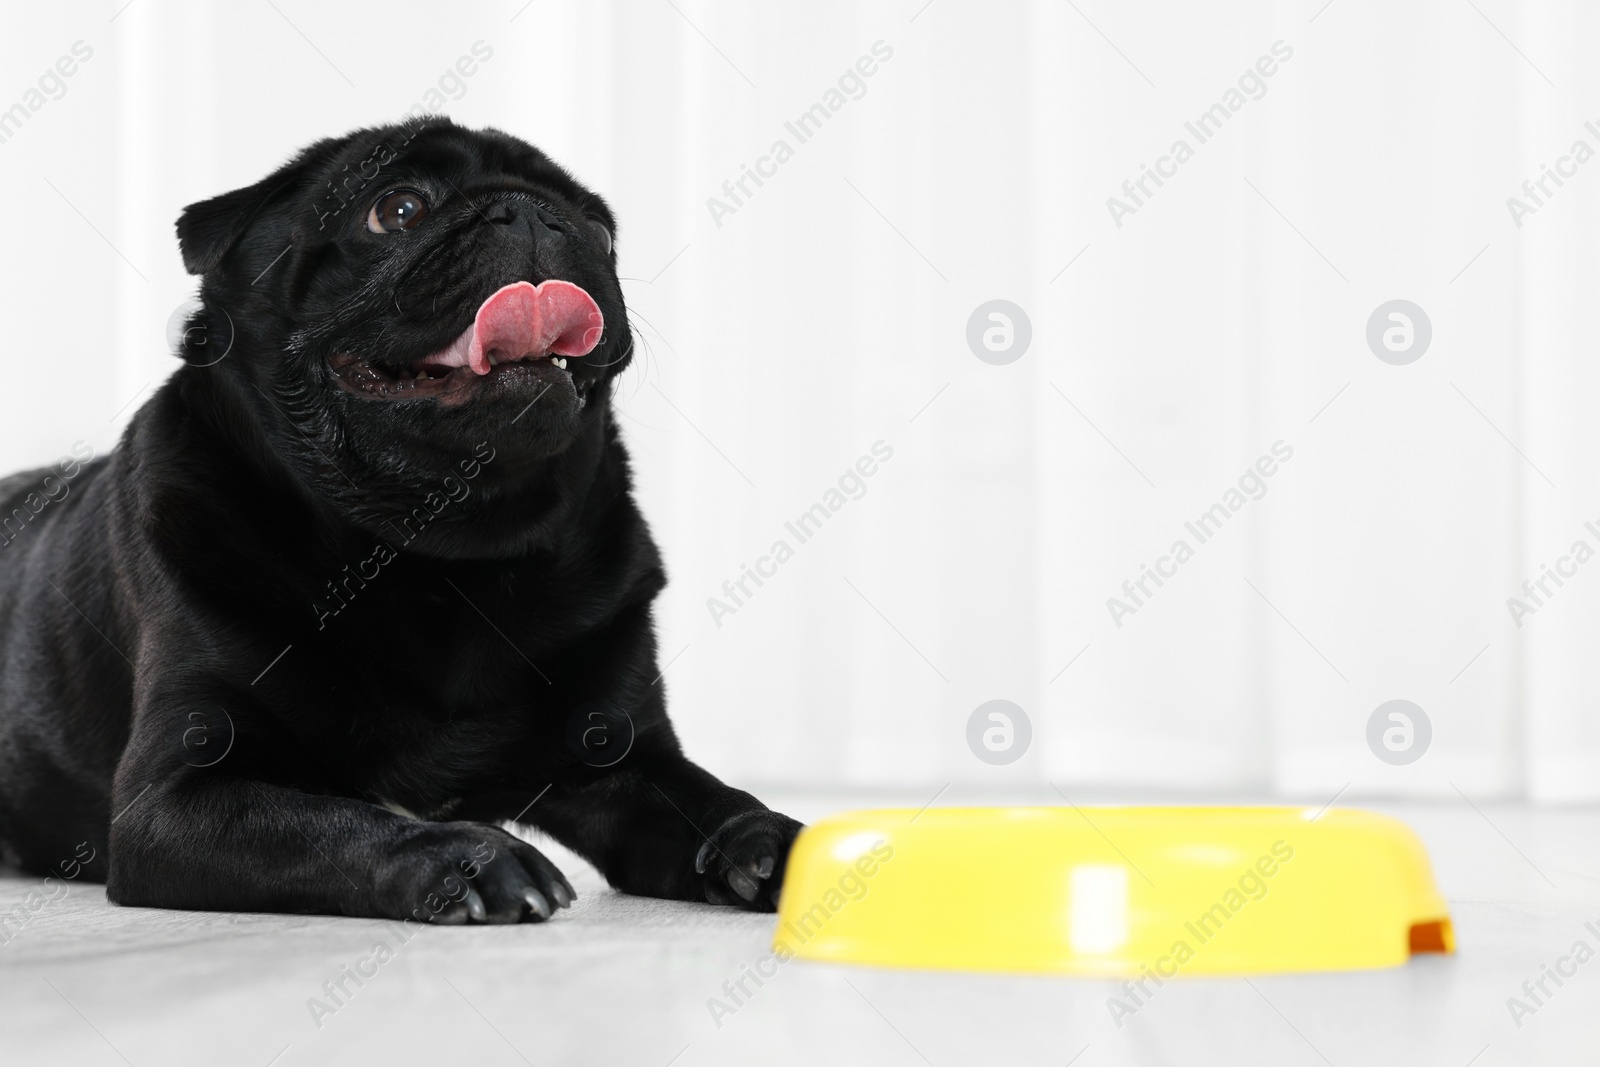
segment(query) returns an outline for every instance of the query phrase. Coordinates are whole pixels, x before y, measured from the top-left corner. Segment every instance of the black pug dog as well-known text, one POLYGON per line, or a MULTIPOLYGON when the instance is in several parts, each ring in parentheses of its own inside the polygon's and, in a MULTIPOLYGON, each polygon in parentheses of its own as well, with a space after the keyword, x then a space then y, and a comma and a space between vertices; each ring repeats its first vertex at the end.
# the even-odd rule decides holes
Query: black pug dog
POLYGON ((186 364, 138 412, 116 450, 75 470, 66 495, 48 492, 66 468, 0 480, 0 836, 5 858, 31 872, 104 880, 113 903, 168 908, 314 912, 460 923, 542 921, 574 898, 569 882, 539 851, 494 824, 531 824, 586 858, 622 892, 773 910, 798 824, 686 760, 665 712, 651 607, 665 580, 659 553, 631 496, 630 467, 610 409, 611 387, 633 354, 607 205, 534 147, 508 135, 431 120, 319 141, 260 183, 187 207, 176 225, 184 265, 203 282, 179 352, 186 364))

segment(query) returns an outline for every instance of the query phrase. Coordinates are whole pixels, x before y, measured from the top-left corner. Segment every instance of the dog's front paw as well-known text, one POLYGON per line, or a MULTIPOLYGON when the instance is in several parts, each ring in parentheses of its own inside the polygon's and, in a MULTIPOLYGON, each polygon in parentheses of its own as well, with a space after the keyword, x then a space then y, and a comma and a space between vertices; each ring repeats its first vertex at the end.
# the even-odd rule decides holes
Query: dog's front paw
POLYGON ((559 908, 568 907, 577 895, 561 872, 535 848, 495 826, 471 822, 423 823, 395 851, 378 862, 377 911, 382 915, 440 924, 540 922, 549 918, 559 908))
POLYGON ((769 810, 761 809, 742 813, 725 821, 701 847, 695 858, 695 871, 702 879, 705 899, 712 904, 731 904, 748 910, 769 912, 776 910, 790 848, 803 825, 792 818, 769 810))

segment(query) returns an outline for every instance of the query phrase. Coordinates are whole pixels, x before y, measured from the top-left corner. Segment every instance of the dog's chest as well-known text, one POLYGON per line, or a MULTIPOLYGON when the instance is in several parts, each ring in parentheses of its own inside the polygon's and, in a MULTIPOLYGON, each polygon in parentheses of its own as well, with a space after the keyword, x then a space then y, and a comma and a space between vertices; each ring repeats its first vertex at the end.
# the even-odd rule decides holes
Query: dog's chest
MULTIPOLYGON (((643 531, 622 520, 617 529, 580 539, 574 548, 504 563, 435 560, 405 551, 379 565, 335 568, 343 577, 313 584, 317 610, 306 610, 304 594, 284 606, 301 621, 294 648, 283 664, 296 689, 272 694, 278 716, 292 720, 303 744, 313 747, 354 792, 436 818, 455 798, 477 798, 501 788, 517 790, 537 776, 544 783, 573 760, 566 738, 571 714, 598 699, 647 690, 654 672, 649 603, 662 582, 658 558, 643 531)), ((298 575, 322 575, 331 561, 296 559, 293 569, 298 575)))
POLYGON ((333 709, 334 737, 324 730, 316 743, 343 767, 361 792, 419 814, 441 818, 455 798, 476 795, 538 772, 540 766, 559 760, 567 711, 588 699, 594 686, 608 677, 606 642, 574 605, 585 601, 568 590, 502 578, 474 583, 453 575, 435 584, 409 581, 381 590, 375 582, 326 628, 308 657, 310 690, 333 709))
POLYGON ((441 712, 412 702, 404 705, 393 703, 361 716, 343 758, 351 786, 373 800, 404 809, 406 813, 434 819, 449 817, 463 797, 473 797, 511 786, 544 763, 541 720, 557 716, 554 709, 532 705, 441 712))

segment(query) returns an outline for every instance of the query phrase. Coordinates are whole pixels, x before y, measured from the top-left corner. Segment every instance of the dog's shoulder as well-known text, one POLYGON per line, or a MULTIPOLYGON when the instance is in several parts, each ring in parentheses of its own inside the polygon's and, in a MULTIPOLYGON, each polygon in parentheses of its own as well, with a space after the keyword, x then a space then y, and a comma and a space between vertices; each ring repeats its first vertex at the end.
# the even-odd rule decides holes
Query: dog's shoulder
POLYGON ((48 466, 0 477, 0 513, 8 513, 17 507, 24 506, 24 502, 29 493, 39 491, 42 487, 44 478, 53 474, 56 468, 48 466))

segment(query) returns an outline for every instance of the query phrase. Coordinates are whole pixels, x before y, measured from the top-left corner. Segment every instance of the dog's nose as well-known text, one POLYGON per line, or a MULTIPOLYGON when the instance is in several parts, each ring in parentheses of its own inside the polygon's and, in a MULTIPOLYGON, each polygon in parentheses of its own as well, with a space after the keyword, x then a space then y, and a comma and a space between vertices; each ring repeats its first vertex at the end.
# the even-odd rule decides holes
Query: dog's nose
POLYGON ((491 204, 483 213, 489 222, 498 225, 512 226, 519 225, 525 226, 535 240, 544 241, 560 238, 566 234, 565 225, 552 213, 534 202, 517 200, 500 200, 491 204))

